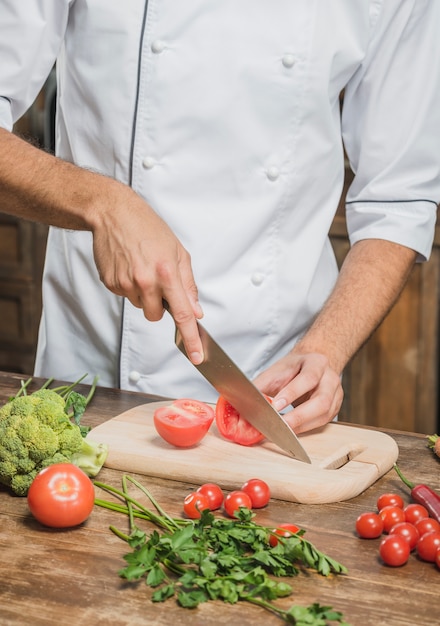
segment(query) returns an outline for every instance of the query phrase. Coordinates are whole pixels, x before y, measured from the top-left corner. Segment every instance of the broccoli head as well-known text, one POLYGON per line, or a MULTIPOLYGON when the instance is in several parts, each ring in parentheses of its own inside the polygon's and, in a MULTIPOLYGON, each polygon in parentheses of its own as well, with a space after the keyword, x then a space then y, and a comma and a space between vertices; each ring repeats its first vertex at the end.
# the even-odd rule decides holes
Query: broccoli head
POLYGON ((40 470, 55 463, 68 462, 76 464, 89 476, 96 476, 106 459, 108 448, 103 444, 97 444, 89 440, 85 441, 77 424, 72 423, 65 410, 66 406, 65 400, 56 392, 48 389, 41 389, 29 395, 24 395, 13 398, 0 409, 0 482, 10 488, 18 495, 25 496, 33 480, 40 470))

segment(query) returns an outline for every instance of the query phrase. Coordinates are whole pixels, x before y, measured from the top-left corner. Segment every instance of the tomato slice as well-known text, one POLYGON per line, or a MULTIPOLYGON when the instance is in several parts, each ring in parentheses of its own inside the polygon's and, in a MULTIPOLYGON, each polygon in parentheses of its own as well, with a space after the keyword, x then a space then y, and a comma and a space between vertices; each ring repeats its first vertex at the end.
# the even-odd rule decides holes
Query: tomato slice
POLYGON ((184 398, 176 400, 167 406, 156 409, 153 416, 155 428, 160 436, 169 443, 177 447, 189 447, 195 445, 200 442, 207 433, 214 419, 214 411, 212 407, 205 403, 196 400, 184 398))
MULTIPOLYGON (((263 434, 254 427, 238 413, 238 411, 221 395, 217 401, 215 413, 216 423, 218 430, 223 437, 238 444, 248 446, 261 442, 265 438, 263 434)), ((271 401, 271 397, 265 396, 268 401, 271 401)))

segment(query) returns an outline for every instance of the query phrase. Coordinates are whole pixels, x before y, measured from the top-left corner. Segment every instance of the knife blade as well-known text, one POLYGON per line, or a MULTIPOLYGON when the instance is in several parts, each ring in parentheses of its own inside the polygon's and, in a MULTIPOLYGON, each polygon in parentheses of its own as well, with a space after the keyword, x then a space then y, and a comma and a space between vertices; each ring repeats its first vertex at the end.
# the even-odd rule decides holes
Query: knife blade
MULTIPOLYGON (((204 361, 198 365, 193 364, 217 391, 221 395, 249 422, 269 440, 277 445, 295 459, 310 464, 311 460, 292 429, 264 396, 223 350, 201 324, 197 321, 204 352, 204 361)), ((180 332, 176 327, 175 339, 176 347, 188 358, 180 332)))

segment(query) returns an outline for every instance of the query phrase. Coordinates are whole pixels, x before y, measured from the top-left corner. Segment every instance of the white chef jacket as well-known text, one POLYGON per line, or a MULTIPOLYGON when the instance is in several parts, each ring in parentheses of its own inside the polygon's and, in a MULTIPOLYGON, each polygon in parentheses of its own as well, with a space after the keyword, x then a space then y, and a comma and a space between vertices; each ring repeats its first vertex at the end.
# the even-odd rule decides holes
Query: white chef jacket
MULTIPOLYGON (((130 184, 166 221, 190 253, 207 328, 250 378, 289 351, 319 309, 335 284, 337 267, 328 234, 342 190, 344 171, 343 140, 355 177, 348 195, 347 222, 351 244, 366 238, 383 238, 417 250, 420 261, 429 257, 440 194, 440 37, 440 2, 434 0, 177 0, 2 0, 0 7, 0 125, 9 129, 31 104, 56 60, 58 76, 57 155, 130 184), (339 95, 346 89, 341 120, 339 95)), ((159 322, 149 322, 126 300, 111 293, 100 283, 92 256, 92 233, 50 229, 43 287, 44 303, 35 374, 73 380, 86 372, 100 377, 100 384, 173 397, 186 396, 213 401, 217 394, 174 346, 174 326, 168 314, 159 322)))

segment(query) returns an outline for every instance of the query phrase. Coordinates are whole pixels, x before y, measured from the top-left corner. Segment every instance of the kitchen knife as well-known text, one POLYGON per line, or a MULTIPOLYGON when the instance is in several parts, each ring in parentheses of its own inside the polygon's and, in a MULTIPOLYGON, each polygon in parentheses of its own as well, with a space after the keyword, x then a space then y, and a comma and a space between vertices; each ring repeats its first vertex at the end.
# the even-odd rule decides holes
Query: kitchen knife
MULTIPOLYGON (((296 459, 308 463, 312 462, 294 432, 281 416, 254 385, 222 349, 199 322, 197 321, 204 352, 204 361, 200 364, 195 366, 217 391, 221 395, 250 423, 268 439, 296 459)), ((176 328, 175 342, 180 351, 188 358, 180 332, 176 328)))

